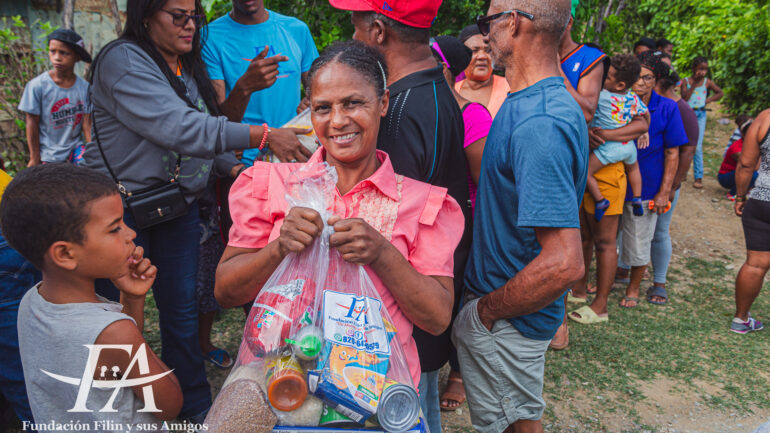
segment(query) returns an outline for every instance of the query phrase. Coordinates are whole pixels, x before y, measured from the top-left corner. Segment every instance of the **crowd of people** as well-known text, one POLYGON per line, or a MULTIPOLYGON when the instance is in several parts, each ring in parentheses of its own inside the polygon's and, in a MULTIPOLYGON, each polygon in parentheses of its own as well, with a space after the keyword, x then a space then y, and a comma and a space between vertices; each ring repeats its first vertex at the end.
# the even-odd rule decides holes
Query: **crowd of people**
MULTIPOLYGON (((568 347, 570 321, 586 326, 609 321, 608 297, 614 283, 626 284, 621 308, 636 308, 649 262, 653 273, 644 299, 655 306, 668 304, 667 273, 672 255, 670 224, 692 163, 695 188, 703 188, 703 145, 707 106, 723 95, 708 73, 708 59, 697 57, 685 79, 670 65, 675 46, 670 40, 642 38, 629 52, 608 56, 599 47, 574 41, 571 32, 578 0, 493 0, 487 13, 455 36, 430 37, 441 0, 400 1, 330 0, 331 6, 351 12, 355 40, 334 43, 319 53, 306 23, 265 8, 262 0, 233 0, 230 12, 207 25, 200 0, 139 0, 128 3, 125 31, 92 59, 81 37, 71 30, 57 30, 48 37, 51 68, 27 84, 18 109, 26 113, 30 162, 7 187, 0 203, 2 294, 2 393, 27 427, 35 423, 108 420, 126 424, 178 418, 201 425, 213 400, 204 362, 228 369, 235 360, 211 341, 212 324, 219 309, 249 306, 284 257, 310 247, 327 223, 335 229, 329 243, 348 261, 365 267, 395 324, 430 432, 442 432, 440 411, 468 403, 474 428, 481 432, 542 432, 545 354, 568 347), (289 176, 303 164, 327 163, 339 177, 330 220, 307 208, 288 208, 285 198, 289 176), (81 378, 86 362, 115 366, 130 379, 160 374, 149 395, 138 385, 129 390, 94 389, 82 399, 77 387, 50 379, 43 371, 81 378), (151 288, 159 314, 162 358, 147 347, 143 334, 145 295, 151 288), (299 139, 310 130, 286 124, 307 109, 319 147, 312 152, 299 139), (84 345, 130 345, 128 353, 104 350, 94 356, 84 345), (109 403, 115 412, 71 412, 76 401, 93 409, 109 403), (447 386, 440 394, 438 372, 448 362, 451 368, 447 386), (146 350, 146 366, 134 370, 130 353, 146 350), (73 73, 77 61, 90 63, 88 82, 73 73), (588 283, 595 250, 596 285, 588 283), (137 409, 155 404, 155 415, 137 409)), ((770 265, 770 110, 756 116, 739 116, 718 175, 744 224, 748 255, 736 281, 736 312, 729 329, 740 334, 763 329, 749 313, 770 265)))

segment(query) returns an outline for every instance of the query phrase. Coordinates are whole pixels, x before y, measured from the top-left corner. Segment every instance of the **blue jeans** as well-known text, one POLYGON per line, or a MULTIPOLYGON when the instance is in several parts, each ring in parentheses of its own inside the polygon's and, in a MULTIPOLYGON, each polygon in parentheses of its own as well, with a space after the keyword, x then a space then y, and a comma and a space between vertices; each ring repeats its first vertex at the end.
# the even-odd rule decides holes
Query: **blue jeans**
POLYGON ((424 372, 421 374, 419 387, 420 401, 421 408, 431 433, 441 433, 441 416, 439 404, 438 381, 439 369, 431 372, 424 372))
POLYGON ((674 211, 678 202, 680 190, 677 190, 671 204, 671 209, 667 212, 658 216, 651 248, 651 259, 654 271, 653 282, 659 284, 665 284, 667 279, 667 273, 672 254, 672 244, 669 232, 670 225, 674 211))
MULTIPOLYGON (((179 419, 189 418, 204 412, 211 406, 211 395, 203 358, 198 341, 198 315, 196 297, 196 288, 200 233, 200 222, 198 205, 195 201, 189 208, 187 214, 171 221, 142 230, 137 230, 136 244, 144 248, 145 254, 158 269, 158 274, 153 288, 153 296, 158 307, 162 348, 162 360, 173 371, 180 383, 183 394, 184 402, 179 419)), ((115 301, 119 301, 119 292, 108 280, 99 280, 97 284, 97 293, 115 301)), ((130 212, 125 211, 124 220, 129 227, 136 228, 130 212)))
POLYGON ((706 127, 707 113, 705 110, 696 110, 695 112, 697 117, 699 130, 698 141, 693 161, 694 179, 703 179, 703 141, 706 127))
MULTIPOLYGON (((727 173, 722 174, 718 174, 718 181, 722 187, 728 189, 731 195, 735 195, 736 193, 735 170, 727 173)), ((758 176, 758 170, 753 173, 752 179, 749 186, 749 190, 754 187, 754 184, 758 176)))
POLYGON ((43 278, 39 272, 17 252, 10 247, 4 238, 0 234, 0 360, 0 391, 2 395, 11 405, 21 421, 34 422, 27 395, 19 349, 17 325, 18 311, 21 299, 26 292, 43 278))

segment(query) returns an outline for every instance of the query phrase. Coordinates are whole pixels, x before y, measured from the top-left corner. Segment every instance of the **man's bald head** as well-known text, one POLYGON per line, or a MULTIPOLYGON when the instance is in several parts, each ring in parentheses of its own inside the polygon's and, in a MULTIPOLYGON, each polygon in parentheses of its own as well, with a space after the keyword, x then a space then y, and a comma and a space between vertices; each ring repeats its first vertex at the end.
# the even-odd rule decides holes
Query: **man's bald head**
POLYGON ((492 4, 497 6, 501 10, 507 10, 518 9, 532 14, 534 18, 531 22, 534 32, 547 39, 557 42, 561 39, 571 16, 571 0, 493 0, 492 4))

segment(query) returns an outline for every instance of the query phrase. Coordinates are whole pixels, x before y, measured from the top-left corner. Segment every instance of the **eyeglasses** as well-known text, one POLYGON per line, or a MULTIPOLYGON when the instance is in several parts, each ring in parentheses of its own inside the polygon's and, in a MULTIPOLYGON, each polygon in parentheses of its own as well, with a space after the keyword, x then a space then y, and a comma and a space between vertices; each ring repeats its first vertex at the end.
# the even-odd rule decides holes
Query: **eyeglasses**
POLYGON ((190 19, 194 21, 196 28, 200 28, 203 23, 205 16, 203 15, 188 15, 184 13, 174 12, 169 11, 162 9, 160 10, 169 14, 172 16, 172 23, 176 26, 181 27, 185 27, 190 19))
POLYGON ((639 77, 639 80, 643 80, 643 81, 648 83, 654 80, 656 76, 652 75, 644 75, 639 77))
POLYGON ((437 41, 433 38, 431 38, 430 41, 430 45, 433 50, 439 55, 445 65, 446 65, 447 69, 451 69, 451 66, 446 57, 443 53, 437 41))
POLYGON ((479 15, 476 19, 476 23, 478 28, 480 32, 483 36, 487 36, 490 32, 490 28, 491 22, 507 14, 514 13, 512 14, 520 15, 530 20, 534 20, 534 15, 530 13, 515 9, 512 10, 504 11, 496 14, 483 16, 479 15))

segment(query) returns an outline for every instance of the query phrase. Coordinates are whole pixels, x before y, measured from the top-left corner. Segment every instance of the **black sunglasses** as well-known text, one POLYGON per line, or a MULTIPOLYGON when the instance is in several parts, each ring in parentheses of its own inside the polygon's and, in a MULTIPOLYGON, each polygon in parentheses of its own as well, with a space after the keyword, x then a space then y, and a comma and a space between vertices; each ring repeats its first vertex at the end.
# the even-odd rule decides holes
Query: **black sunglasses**
POLYGON ((512 10, 504 11, 496 14, 483 16, 479 15, 476 19, 476 23, 481 35, 486 36, 490 33, 490 26, 491 22, 507 14, 514 13, 529 19, 530 20, 534 20, 534 15, 530 13, 515 9, 512 10))
POLYGON ((188 15, 184 13, 174 12, 169 11, 162 9, 160 10, 169 14, 172 16, 172 22, 175 26, 182 27, 186 26, 189 20, 193 20, 196 28, 200 28, 203 23, 205 16, 203 15, 188 15))

